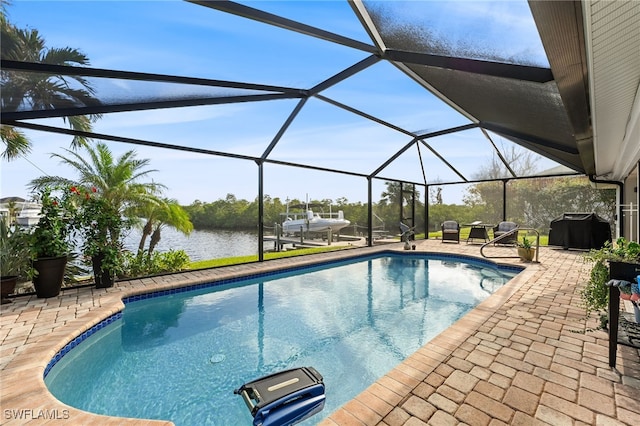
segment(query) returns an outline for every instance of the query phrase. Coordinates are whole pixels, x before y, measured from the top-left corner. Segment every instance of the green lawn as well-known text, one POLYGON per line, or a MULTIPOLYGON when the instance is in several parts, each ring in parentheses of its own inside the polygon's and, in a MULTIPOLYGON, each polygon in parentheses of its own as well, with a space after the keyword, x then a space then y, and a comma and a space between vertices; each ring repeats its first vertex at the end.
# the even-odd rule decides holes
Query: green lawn
MULTIPOLYGON (((191 262, 187 269, 200 269, 225 266, 254 262, 258 262, 258 254, 254 255, 224 258, 191 262)), ((268 260, 305 255, 326 252, 348 249, 353 248, 352 246, 330 246, 326 247, 305 248, 278 252, 268 252, 264 254, 264 259, 268 260)), ((465 241, 468 237, 469 233, 469 228, 462 228, 460 236, 461 241, 465 241)), ((548 243, 548 235, 540 235, 540 246, 546 246, 548 243)), ((430 239, 436 239, 441 238, 441 232, 432 232, 428 234, 430 239)), ((535 245, 535 235, 529 235, 527 238, 535 245)), ((416 234, 416 240, 424 239, 424 234, 416 234)))
MULTIPOLYGON (((188 267, 190 269, 199 269, 217 267, 254 262, 258 262, 258 254, 254 255, 225 258, 191 262, 188 267)), ((329 246, 325 247, 304 248, 279 252, 268 252, 264 254, 264 259, 268 260, 298 256, 311 254, 341 250, 353 248, 352 246, 329 246)))

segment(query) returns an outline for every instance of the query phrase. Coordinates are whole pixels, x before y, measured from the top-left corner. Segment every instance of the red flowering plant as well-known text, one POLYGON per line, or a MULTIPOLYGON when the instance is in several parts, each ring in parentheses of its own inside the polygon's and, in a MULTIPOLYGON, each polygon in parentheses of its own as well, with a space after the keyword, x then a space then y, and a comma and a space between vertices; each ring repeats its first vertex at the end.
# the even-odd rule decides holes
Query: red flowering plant
POLYGON ((69 254, 72 246, 71 241, 71 236, 77 212, 77 208, 73 201, 72 197, 73 193, 66 188, 53 188, 47 187, 40 192, 38 197, 42 205, 40 217, 39 221, 31 233, 29 240, 32 259, 63 256, 69 254))

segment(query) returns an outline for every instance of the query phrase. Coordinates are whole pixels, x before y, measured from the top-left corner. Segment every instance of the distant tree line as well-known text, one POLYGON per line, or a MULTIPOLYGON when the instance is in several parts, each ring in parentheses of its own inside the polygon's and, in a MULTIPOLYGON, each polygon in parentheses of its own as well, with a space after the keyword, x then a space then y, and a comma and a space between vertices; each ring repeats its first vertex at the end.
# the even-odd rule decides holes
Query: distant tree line
MULTIPOLYGON (((615 190, 598 190, 591 187, 586 177, 573 176, 569 177, 511 180, 507 185, 507 219, 547 234, 551 221, 565 212, 595 212, 613 225, 615 216, 615 190)), ((442 222, 452 219, 464 224, 479 220, 488 223, 497 223, 502 220, 503 196, 503 182, 497 181, 476 184, 467 188, 462 204, 444 204, 437 185, 429 187, 429 232, 439 230, 442 222)), ((223 198, 209 203, 197 200, 188 206, 183 206, 195 229, 258 230, 258 199, 251 201, 236 198, 232 193, 223 198)), ((408 224, 415 223, 417 232, 424 232, 425 205, 421 193, 406 183, 401 194, 398 182, 386 182, 386 189, 373 204, 373 228, 386 231, 392 234, 398 233, 400 220, 408 224), (415 197, 415 208, 411 208, 412 198, 415 197)), ((314 212, 335 213, 342 210, 346 219, 351 220, 351 225, 343 230, 343 234, 366 234, 368 220, 366 203, 349 201, 345 197, 334 199, 312 200, 308 203, 323 205, 322 209, 314 208, 314 212)), ((282 215, 287 211, 287 202, 267 195, 264 199, 264 219, 265 233, 273 232, 272 227, 285 219, 282 215)), ((305 204, 304 200, 289 200, 289 206, 305 204)))
MULTIPOLYGON (((238 199, 234 194, 227 194, 226 198, 207 203, 199 200, 194 201, 191 205, 182 207, 188 214, 195 229, 250 230, 257 230, 258 224, 259 200, 248 201, 243 199, 238 199)), ((331 200, 311 200, 308 204, 320 204, 325 207, 321 210, 315 207, 315 211, 328 213, 330 208, 333 213, 343 209, 345 215, 352 223, 360 221, 363 226, 367 224, 366 215, 366 206, 360 203, 350 204, 345 199, 331 200)), ((263 201, 264 205, 264 226, 268 228, 272 227, 277 223, 281 223, 285 218, 281 215, 287 211, 287 205, 293 206, 307 203, 296 199, 285 201, 277 197, 273 198, 266 194, 263 201)), ((291 212, 300 212, 303 210, 291 208, 291 212)))
MULTIPOLYGON (((194 229, 257 230, 258 224, 259 199, 249 201, 237 198, 232 193, 223 198, 209 203, 198 200, 194 201, 191 205, 182 207, 188 214, 194 229)), ((344 229, 343 234, 365 234, 368 222, 368 211, 366 203, 358 202, 351 203, 345 198, 302 201, 297 199, 285 200, 267 195, 264 198, 264 225, 267 230, 266 233, 277 224, 281 224, 285 218, 283 214, 288 211, 300 213, 305 210, 291 206, 310 205, 321 205, 312 209, 316 213, 336 213, 342 209, 345 218, 351 222, 350 226, 344 229)), ((374 204, 374 228, 397 232, 400 220, 399 197, 399 184, 392 182, 387 182, 387 190, 383 192, 379 201, 374 204)), ((416 223, 424 223, 424 204, 420 199, 420 193, 416 191, 416 223)), ((410 193, 405 193, 403 204, 408 205, 410 198, 410 193)), ((411 223, 412 218, 403 212, 405 221, 411 223)), ((411 192, 413 187, 407 186, 411 192)))

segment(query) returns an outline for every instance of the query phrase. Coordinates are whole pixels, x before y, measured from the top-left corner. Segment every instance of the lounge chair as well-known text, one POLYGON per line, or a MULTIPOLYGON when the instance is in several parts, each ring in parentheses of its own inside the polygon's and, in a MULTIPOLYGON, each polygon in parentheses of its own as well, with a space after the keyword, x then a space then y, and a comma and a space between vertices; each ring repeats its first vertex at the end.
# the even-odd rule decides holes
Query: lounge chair
MULTIPOLYGON (((503 221, 493 228, 494 239, 511 231, 518 228, 518 226, 516 223, 508 221, 503 221)), ((506 237, 494 243, 494 244, 511 245, 516 245, 517 241, 518 233, 514 232, 506 237)))
POLYGON ((449 220, 442 223, 441 227, 442 231, 442 242, 449 241, 454 241, 459 243, 460 239, 460 227, 458 222, 453 220, 449 220))

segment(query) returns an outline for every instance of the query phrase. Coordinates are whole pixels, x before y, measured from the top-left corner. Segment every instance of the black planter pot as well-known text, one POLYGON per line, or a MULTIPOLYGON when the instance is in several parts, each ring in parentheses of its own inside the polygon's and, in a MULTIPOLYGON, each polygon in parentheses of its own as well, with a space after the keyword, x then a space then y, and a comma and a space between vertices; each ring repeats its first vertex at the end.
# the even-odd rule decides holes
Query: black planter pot
POLYGON ((64 255, 65 256, 42 258, 33 261, 33 267, 37 272, 37 276, 33 278, 33 282, 36 292, 38 298, 48 298, 58 296, 62 286, 68 256, 64 255))
POLYGON ((114 277, 111 271, 106 270, 102 271, 102 262, 104 258, 104 254, 100 253, 92 257, 92 265, 94 274, 95 284, 96 288, 108 288, 113 286, 114 282, 114 277))
POLYGON ((7 297, 14 292, 18 277, 16 276, 2 276, 0 279, 0 284, 1 304, 12 303, 7 297))
POLYGON ((610 271, 610 279, 616 279, 623 280, 631 282, 636 282, 636 278, 640 273, 640 263, 627 262, 613 261, 609 261, 610 271))

